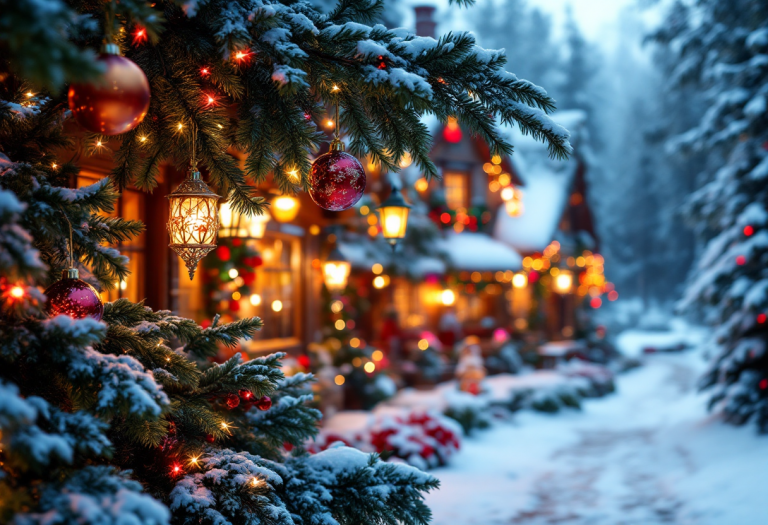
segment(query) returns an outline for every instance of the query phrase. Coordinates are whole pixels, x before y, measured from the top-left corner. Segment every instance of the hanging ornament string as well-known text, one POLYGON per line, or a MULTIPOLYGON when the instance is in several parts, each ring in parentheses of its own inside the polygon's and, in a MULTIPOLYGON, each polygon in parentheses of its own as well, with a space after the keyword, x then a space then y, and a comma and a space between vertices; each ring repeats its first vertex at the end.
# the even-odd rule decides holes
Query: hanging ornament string
POLYGON ((68 258, 68 268, 63 270, 61 279, 47 288, 44 292, 47 298, 46 305, 46 310, 51 317, 58 315, 67 315, 75 319, 89 317, 98 321, 102 318, 104 307, 99 294, 91 285, 79 279, 79 273, 75 266, 73 236, 73 228, 71 222, 61 206, 58 207, 66 221, 69 229, 68 258))
POLYGON ((74 261, 74 257, 73 250, 74 252, 73 237, 73 228, 71 222, 61 206, 59 206, 59 210, 65 219, 67 223, 69 232, 68 254, 68 266, 71 270, 75 268, 74 261))
POLYGON ((335 120, 334 139, 332 144, 341 144, 341 150, 344 150, 343 144, 340 139, 340 135, 339 130, 340 130, 339 109, 339 102, 337 97, 335 108, 335 120))
POLYGON ((71 84, 68 93, 68 104, 74 118, 82 127, 91 132, 109 136, 123 134, 137 127, 143 120, 148 112, 151 93, 148 80, 142 69, 134 62, 120 54, 120 48, 115 42, 115 2, 110 0, 106 9, 104 44, 96 60, 104 71, 99 78, 87 82, 71 84))
MULTIPOLYGON (((329 152, 319 156, 313 163, 309 177, 310 188, 309 193, 314 202, 323 209, 330 211, 342 211, 349 208, 359 201, 365 191, 366 183, 366 174, 360 162, 352 155, 345 152, 345 147, 340 137, 339 95, 335 96, 335 112, 336 116, 334 137, 330 144, 329 152)), ((332 92, 336 93, 341 90, 337 86, 333 86, 332 92)))
POLYGON ((169 196, 170 211, 167 226, 171 241, 169 247, 180 256, 185 263, 191 280, 194 276, 198 263, 203 257, 216 248, 219 220, 217 204, 219 196, 212 192, 202 179, 197 168, 197 138, 198 128, 196 122, 192 117, 191 122, 191 165, 187 178, 169 196))

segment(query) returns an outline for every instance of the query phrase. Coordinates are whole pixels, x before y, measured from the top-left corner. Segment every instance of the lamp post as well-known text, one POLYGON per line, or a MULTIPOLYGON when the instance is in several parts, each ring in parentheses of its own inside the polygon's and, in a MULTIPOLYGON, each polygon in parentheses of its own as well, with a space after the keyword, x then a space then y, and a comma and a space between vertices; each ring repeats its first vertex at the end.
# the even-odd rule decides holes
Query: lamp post
POLYGON ((389 196, 380 206, 378 210, 380 215, 383 236, 392 245, 393 250, 399 239, 403 239, 406 233, 409 214, 411 207, 404 199, 399 188, 393 186, 393 188, 389 196))

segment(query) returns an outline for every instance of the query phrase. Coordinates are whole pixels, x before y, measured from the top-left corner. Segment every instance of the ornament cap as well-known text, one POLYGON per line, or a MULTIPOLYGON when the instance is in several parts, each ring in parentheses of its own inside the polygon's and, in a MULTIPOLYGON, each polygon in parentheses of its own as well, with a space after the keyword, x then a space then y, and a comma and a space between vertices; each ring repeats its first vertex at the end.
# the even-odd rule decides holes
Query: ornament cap
POLYGON ((78 269, 74 268, 69 268, 62 271, 62 279, 79 279, 79 273, 78 269))
POLYGON ((330 144, 330 151, 339 151, 344 152, 345 150, 345 146, 343 142, 337 137, 335 138, 334 138, 330 144))
POLYGON ((105 42, 101 48, 101 53, 107 55, 116 55, 120 56, 121 55, 119 46, 114 43, 105 42))

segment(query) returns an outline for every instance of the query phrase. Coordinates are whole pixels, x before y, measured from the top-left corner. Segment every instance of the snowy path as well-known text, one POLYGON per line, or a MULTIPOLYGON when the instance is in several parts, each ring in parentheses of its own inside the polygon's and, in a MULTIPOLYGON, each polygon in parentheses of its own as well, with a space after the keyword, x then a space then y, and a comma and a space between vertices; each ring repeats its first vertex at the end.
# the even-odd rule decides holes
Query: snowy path
POLYGON ((583 410, 553 415, 519 413, 512 424, 501 423, 468 439, 450 467, 434 470, 443 487, 426 498, 433 511, 436 525, 556 524, 563 525, 644 525, 667 524, 706 525, 754 525, 768 523, 768 437, 757 437, 752 427, 736 428, 724 425, 706 413, 705 398, 695 393, 695 382, 705 365, 695 352, 673 355, 657 355, 647 358, 645 366, 618 377, 618 393, 604 399, 587 401, 583 410))

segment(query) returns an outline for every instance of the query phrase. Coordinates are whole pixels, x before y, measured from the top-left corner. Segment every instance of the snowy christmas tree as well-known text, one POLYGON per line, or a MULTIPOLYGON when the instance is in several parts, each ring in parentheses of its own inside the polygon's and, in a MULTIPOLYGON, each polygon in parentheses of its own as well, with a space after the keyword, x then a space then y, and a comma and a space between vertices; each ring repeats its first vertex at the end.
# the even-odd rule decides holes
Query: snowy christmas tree
POLYGON ((753 421, 761 432, 768 432, 768 325, 765 320, 768 309, 768 218, 768 113, 765 108, 768 95, 768 7, 764 3, 747 1, 725 3, 710 0, 702 2, 685 20, 680 20, 681 8, 676 8, 668 21, 671 47, 680 50, 680 62, 673 74, 680 83, 694 83, 710 95, 709 106, 698 126, 676 139, 674 146, 708 151, 708 170, 703 175, 709 183, 692 195, 688 205, 688 212, 706 246, 694 271, 682 304, 691 310, 697 305, 707 320, 716 327, 712 343, 714 358, 711 368, 702 380, 702 387, 714 390, 710 405, 721 408, 727 420, 737 424, 753 421))
MULTIPOLYGON (((242 524, 427 523, 431 516, 422 498, 438 481, 413 467, 384 462, 354 449, 339 446, 310 456, 300 446, 315 434, 320 413, 309 407, 311 374, 282 375, 279 354, 243 362, 239 355, 220 365, 208 360, 222 347, 233 347, 262 327, 258 317, 202 328, 194 322, 123 299, 103 305, 86 281, 107 290, 127 276, 127 259, 109 245, 137 237, 143 224, 110 216, 120 189, 130 184, 151 191, 162 162, 199 158, 209 180, 237 212, 262 213, 265 201, 252 195, 251 184, 271 175, 284 192, 308 187, 309 156, 323 138, 315 123, 328 105, 337 104, 352 153, 367 154, 393 171, 407 151, 427 176, 437 172, 428 157, 429 135, 419 116, 429 111, 445 122, 451 116, 486 140, 495 154, 512 151, 493 126, 498 117, 547 142, 554 156, 569 154, 568 138, 546 116, 554 104, 543 90, 504 71, 505 53, 478 48, 470 34, 457 33, 435 40, 372 24, 381 16, 382 2, 343 0, 325 15, 303 2, 235 1, 88 2, 51 0, 42 10, 36 2, 24 0, 4 6, 0 19, 0 248, 0 522, 17 524, 190 523, 242 524), (120 51, 123 68, 137 63, 148 82, 149 106, 117 134, 83 133, 71 120, 63 88, 70 83, 70 98, 93 90, 120 51), (120 141, 110 178, 77 190, 68 187, 77 173, 77 139, 99 148, 109 139, 120 141), (237 148, 248 155, 244 173, 227 149, 237 148), (108 60, 93 53, 106 34, 108 60)), ((73 112, 88 111, 93 97, 73 112)))

